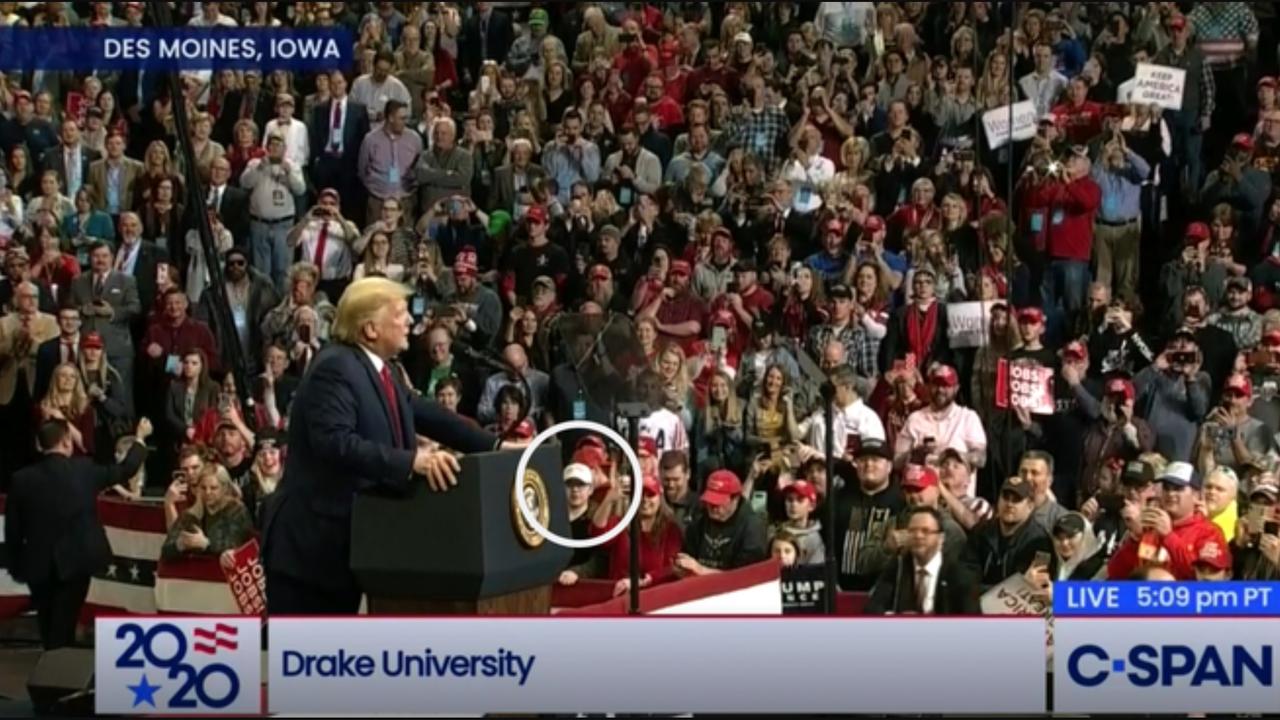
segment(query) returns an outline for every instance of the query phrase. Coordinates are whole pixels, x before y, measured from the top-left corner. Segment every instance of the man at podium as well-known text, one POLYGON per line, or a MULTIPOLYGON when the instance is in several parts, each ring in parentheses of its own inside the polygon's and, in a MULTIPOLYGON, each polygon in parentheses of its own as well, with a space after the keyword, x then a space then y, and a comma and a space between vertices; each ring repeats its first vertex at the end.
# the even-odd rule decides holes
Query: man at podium
POLYGON ((289 440, 290 449, 281 484, 265 514, 263 559, 267 575, 268 614, 356 614, 363 591, 349 566, 351 518, 355 495, 362 490, 402 493, 424 478, 432 490, 441 492, 456 484, 457 460, 448 450, 429 450, 418 446, 416 432, 464 454, 498 450, 499 438, 462 421, 439 405, 416 396, 404 388, 389 362, 408 347, 412 320, 406 299, 412 290, 385 278, 369 277, 350 284, 339 301, 331 334, 333 341, 316 355, 295 394, 289 440))

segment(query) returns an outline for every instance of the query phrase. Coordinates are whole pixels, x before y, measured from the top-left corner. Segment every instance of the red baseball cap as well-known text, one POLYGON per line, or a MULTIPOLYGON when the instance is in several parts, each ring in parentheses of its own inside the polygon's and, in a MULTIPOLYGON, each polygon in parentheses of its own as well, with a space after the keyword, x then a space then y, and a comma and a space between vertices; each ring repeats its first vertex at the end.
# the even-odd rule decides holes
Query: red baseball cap
POLYGON ((1274 329, 1262 335, 1261 344, 1265 346, 1272 347, 1280 346, 1280 329, 1274 329))
POLYGON ((815 503, 817 502, 817 491, 815 486, 810 482, 803 480, 798 480, 787 486, 783 491, 784 497, 791 495, 798 495, 815 503))
POLYGON ((1072 341, 1065 346, 1062 351, 1063 357, 1071 357, 1076 359, 1083 360, 1088 358, 1088 352, 1086 346, 1082 343, 1078 341, 1072 341))
POLYGON ((609 459, 607 451, 602 448, 593 446, 585 446, 577 449, 572 457, 572 463, 580 463, 594 470, 599 470, 610 465, 609 459))
POLYGON ((1246 397, 1252 397, 1252 386, 1249 377, 1241 373, 1234 373, 1227 380, 1224 387, 1224 394, 1231 392, 1237 393, 1246 397))
POLYGON ((535 222, 543 224, 547 224, 547 211, 542 205, 532 205, 527 209, 525 216, 528 221, 535 222))
POLYGON ((1123 378, 1113 378, 1106 383, 1106 394, 1111 395, 1123 395, 1126 400, 1133 400, 1136 395, 1135 389, 1133 384, 1130 380, 1123 378))
POLYGON ((1194 565, 1202 565, 1218 571, 1230 570, 1233 565, 1229 550, 1225 545, 1215 538, 1208 538, 1197 550, 1194 565))
POLYGON ((717 470, 708 477, 706 487, 701 496, 701 501, 705 504, 718 507, 726 505, 742 493, 742 485, 736 474, 728 470, 717 470))
POLYGON ((1171 29, 1180 30, 1185 28, 1187 23, 1185 17, 1181 14, 1174 14, 1167 23, 1171 29))
POLYGON ((1275 90, 1277 87, 1277 78, 1270 76, 1264 76, 1258 80, 1256 88, 1269 87, 1275 90))
POLYGON ((845 233, 846 229, 844 223, 837 218, 831 218, 824 223, 823 228, 826 233, 834 233, 842 235, 845 233))
POLYGON ((653 437, 643 436, 639 438, 637 452, 639 456, 657 457, 657 445, 656 441, 653 437))
POLYGON ((509 436, 513 439, 532 439, 535 434, 535 427, 527 418, 519 423, 508 432, 509 436))
POLYGON ((958 375, 954 369, 947 365, 939 365, 932 370, 929 374, 929 379, 933 384, 945 387, 957 387, 959 383, 958 375))
POLYGON ((736 316, 729 310, 722 309, 715 312, 711 320, 711 326, 733 327, 736 323, 736 316))
POLYGON ((650 496, 656 496, 662 494, 662 488, 661 484, 656 476, 651 474, 643 476, 643 494, 650 496))
POLYGON ((1044 312, 1038 307, 1031 306, 1018 309, 1016 315, 1018 322, 1023 323, 1027 323, 1044 324, 1044 312))
POLYGON ((81 349, 104 349, 104 341, 99 333, 91 331, 83 334, 81 339, 80 346, 81 349))
POLYGON ((1208 225, 1202 222, 1193 222, 1186 228, 1185 237, 1187 244, 1197 244, 1206 241, 1211 237, 1208 225))
POLYGON ((886 226, 883 218, 877 215, 871 215, 866 217, 863 223, 863 231, 867 234, 872 234, 884 230, 886 226))
POLYGON ((1252 152, 1254 149, 1254 141, 1251 135, 1244 133, 1237 133, 1232 139, 1232 147, 1252 152))
POLYGON ((939 482, 936 471, 928 466, 913 464, 907 466, 903 475, 902 486, 903 490, 916 492, 937 486, 939 482))
POLYGON ((670 265, 669 274, 687 276, 691 275, 692 269, 688 261, 682 260, 672 260, 670 265))
POLYGON ((589 275, 589 280, 602 280, 607 281, 612 280, 612 271, 607 265, 601 264, 596 264, 591 267, 589 275))
POLYGON ((464 275, 475 276, 478 272, 478 257, 475 249, 470 246, 465 246, 460 250, 455 258, 454 267, 455 275, 464 275))

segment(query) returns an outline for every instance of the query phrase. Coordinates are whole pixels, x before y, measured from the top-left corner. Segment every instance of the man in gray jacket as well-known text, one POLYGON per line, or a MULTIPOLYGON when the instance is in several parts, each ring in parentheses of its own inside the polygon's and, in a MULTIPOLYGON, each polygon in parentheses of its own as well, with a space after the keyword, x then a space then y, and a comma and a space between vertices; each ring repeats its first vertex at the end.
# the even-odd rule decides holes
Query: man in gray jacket
POLYGON ((470 152, 456 145, 457 133, 456 123, 449 117, 436 119, 431 128, 432 138, 431 146, 420 154, 416 168, 416 176, 420 199, 420 207, 423 212, 429 212, 441 200, 455 196, 470 197, 473 172, 473 159, 470 152))
MULTIPOLYGON (((630 188, 632 197, 639 193, 650 194, 655 193, 662 183, 662 167, 658 155, 640 146, 638 131, 633 125, 628 124, 619 129, 618 138, 621 149, 609 155, 605 162, 603 175, 611 180, 617 188, 630 188)), ((620 191, 617 196, 623 197, 620 191)))
POLYGON ((1136 376, 1137 401, 1135 407, 1156 434, 1156 451, 1171 461, 1190 461, 1196 439, 1199 423, 1209 410, 1211 386, 1210 376, 1201 370, 1203 356, 1193 334, 1180 330, 1172 336, 1165 349, 1154 362, 1136 376))

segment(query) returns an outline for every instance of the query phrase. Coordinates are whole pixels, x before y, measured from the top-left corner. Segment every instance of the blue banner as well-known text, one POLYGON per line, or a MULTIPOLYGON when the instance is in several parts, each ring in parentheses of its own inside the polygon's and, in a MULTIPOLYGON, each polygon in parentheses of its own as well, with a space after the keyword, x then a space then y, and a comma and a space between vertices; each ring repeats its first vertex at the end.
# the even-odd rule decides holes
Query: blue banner
POLYGON ((177 71, 234 69, 317 71, 349 68, 353 63, 354 37, 346 28, 305 28, 283 31, 269 28, 15 28, 0 28, 0 66, 10 69, 64 71, 177 71))
POLYGON ((1150 616, 1155 617, 1200 616, 1280 616, 1280 583, 1231 581, 1227 582, 1148 582, 1123 581, 1119 582, 1058 582, 1053 587, 1054 617, 1150 616))

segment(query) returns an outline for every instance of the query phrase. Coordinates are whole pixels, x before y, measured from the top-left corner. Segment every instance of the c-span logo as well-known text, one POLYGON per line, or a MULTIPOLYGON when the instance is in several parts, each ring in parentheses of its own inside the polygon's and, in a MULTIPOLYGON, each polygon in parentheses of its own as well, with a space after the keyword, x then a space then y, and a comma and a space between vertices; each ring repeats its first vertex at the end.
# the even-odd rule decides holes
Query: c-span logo
POLYGON ((261 627, 259 618, 214 617, 206 618, 134 618, 100 619, 96 620, 95 684, 97 713, 200 714, 255 714, 261 712, 261 627))

